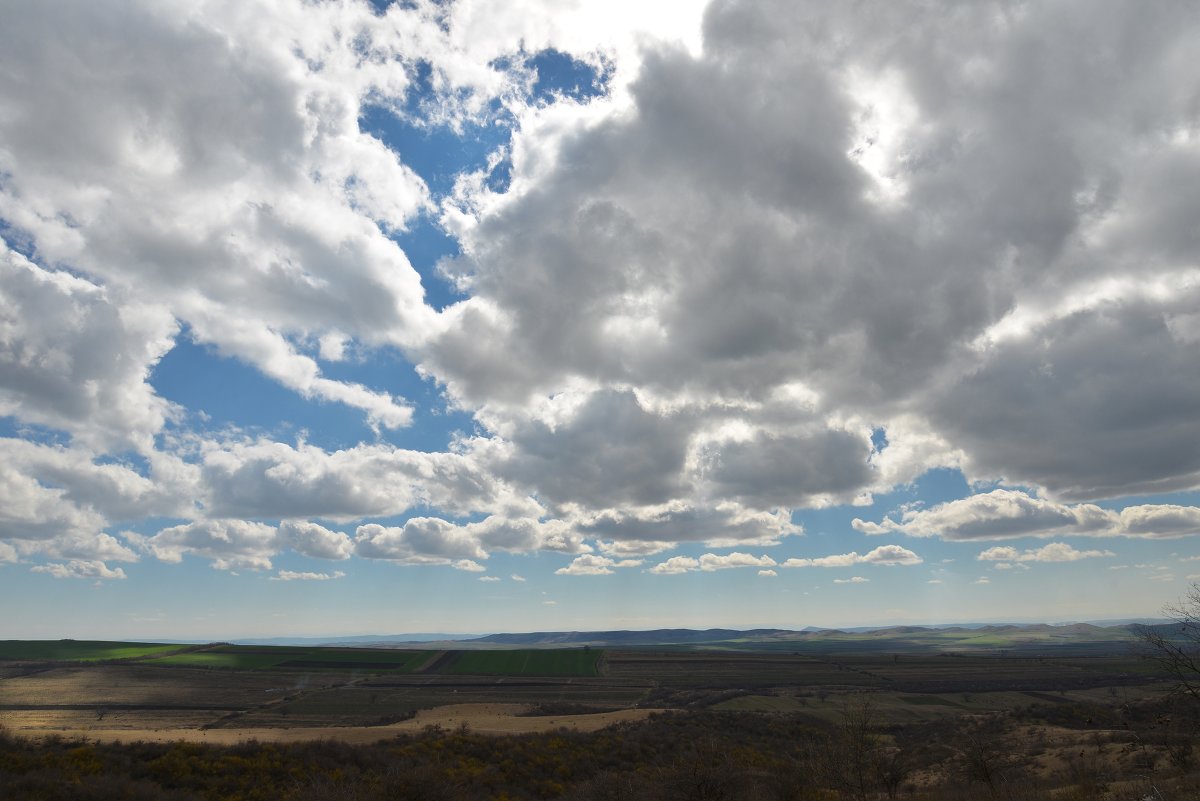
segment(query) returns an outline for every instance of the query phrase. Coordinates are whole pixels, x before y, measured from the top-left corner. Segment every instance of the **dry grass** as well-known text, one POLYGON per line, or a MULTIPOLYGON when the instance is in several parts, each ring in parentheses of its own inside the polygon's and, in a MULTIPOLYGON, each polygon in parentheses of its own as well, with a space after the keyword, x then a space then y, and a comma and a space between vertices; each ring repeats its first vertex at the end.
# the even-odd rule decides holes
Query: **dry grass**
POLYGON ((264 742, 297 742, 328 739, 353 744, 373 743, 400 733, 415 733, 433 727, 449 730, 466 729, 474 733, 493 735, 524 734, 567 729, 582 732, 592 732, 616 723, 642 720, 658 710, 630 709, 589 714, 536 717, 522 716, 530 707, 522 704, 456 704, 423 711, 410 720, 382 726, 302 726, 289 728, 233 727, 201 730, 196 719, 176 718, 174 727, 164 718, 161 726, 151 726, 141 712, 127 720, 122 719, 85 722, 57 712, 22 713, 4 721, 9 734, 32 738, 53 735, 84 738, 102 742, 166 742, 177 741, 231 744, 252 740, 264 742), (141 727, 134 725, 136 718, 144 721, 141 727))

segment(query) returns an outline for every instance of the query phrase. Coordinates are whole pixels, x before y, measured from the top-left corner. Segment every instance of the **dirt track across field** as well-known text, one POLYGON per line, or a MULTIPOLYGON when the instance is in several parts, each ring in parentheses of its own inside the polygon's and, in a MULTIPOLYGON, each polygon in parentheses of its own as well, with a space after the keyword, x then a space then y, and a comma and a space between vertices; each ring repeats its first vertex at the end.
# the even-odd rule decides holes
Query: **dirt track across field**
POLYGON ((329 739, 354 744, 374 743, 401 733, 416 733, 432 725, 451 731, 465 725, 470 732, 495 735, 534 733, 565 728, 588 733, 619 722, 642 720, 658 709, 630 709, 590 714, 525 717, 520 715, 527 707, 520 704, 457 704, 421 711, 412 719, 391 725, 368 727, 227 728, 202 730, 193 728, 130 729, 76 728, 9 728, 9 734, 34 738, 55 735, 69 738, 76 737, 105 742, 164 742, 181 741, 201 743, 230 744, 251 740, 266 742, 294 742, 329 739))

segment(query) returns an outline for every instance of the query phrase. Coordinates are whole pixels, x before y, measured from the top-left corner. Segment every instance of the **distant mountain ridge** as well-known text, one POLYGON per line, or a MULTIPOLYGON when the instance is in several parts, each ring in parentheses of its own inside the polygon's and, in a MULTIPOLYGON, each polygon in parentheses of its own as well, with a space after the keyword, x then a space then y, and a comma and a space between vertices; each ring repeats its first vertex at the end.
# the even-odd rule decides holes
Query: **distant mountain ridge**
POLYGON ((315 637, 244 638, 231 641, 247 645, 291 645, 384 648, 453 649, 609 647, 619 648, 674 647, 779 650, 829 643, 857 644, 906 649, 961 647, 981 648, 1059 643, 1115 642, 1133 638, 1138 630, 1167 623, 1163 620, 1139 620, 1104 626, 1091 623, 971 624, 928 626, 904 625, 885 627, 826 628, 811 626, 798 630, 778 628, 735 629, 731 628, 575 631, 547 631, 485 634, 410 634, 315 637))
POLYGON ((630 630, 512 633, 495 634, 473 639, 472 642, 511 645, 533 645, 612 643, 630 644, 684 644, 767 638, 783 635, 799 635, 796 631, 781 629, 757 629, 747 630, 725 629, 658 629, 645 631, 634 631, 630 630))
POLYGON ((617 646, 678 645, 789 642, 834 638, 902 639, 915 637, 963 634, 967 636, 1041 634, 1083 637, 1095 635, 1131 634, 1132 625, 1101 627, 1086 623, 1075 623, 1058 626, 1041 623, 946 627, 902 626, 847 630, 823 628, 808 628, 801 630, 763 628, 746 630, 716 628, 712 629, 661 629, 642 631, 619 630, 605 631, 560 631, 496 634, 460 641, 474 645, 529 646, 534 647, 596 645, 617 646))
POLYGON ((480 634, 424 633, 403 633, 388 635, 370 635, 286 637, 254 638, 235 638, 227 641, 240 645, 289 646, 334 646, 357 647, 378 647, 382 644, 401 642, 408 643, 435 642, 449 642, 479 638, 480 634))

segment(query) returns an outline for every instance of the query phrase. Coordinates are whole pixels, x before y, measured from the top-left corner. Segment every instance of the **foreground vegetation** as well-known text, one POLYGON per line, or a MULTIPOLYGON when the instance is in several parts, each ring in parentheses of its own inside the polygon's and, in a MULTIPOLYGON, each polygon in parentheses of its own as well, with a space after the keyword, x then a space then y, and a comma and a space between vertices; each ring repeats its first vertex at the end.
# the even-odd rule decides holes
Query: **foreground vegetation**
POLYGON ((951 717, 923 725, 881 726, 874 720, 870 695, 847 698, 839 721, 827 725, 803 715, 701 711, 664 713, 637 724, 623 724, 589 734, 566 732, 500 737, 434 729, 361 747, 326 741, 286 745, 252 742, 226 747, 180 743, 115 745, 50 737, 37 742, 0 734, 0 797, 8 799, 107 799, 353 801, 500 801, 504 799, 748 801, 919 799, 925 801, 1158 799, 1184 801, 1200 798, 1200 776, 1193 751, 1194 710, 1163 702, 1114 707, 1102 705, 1048 705, 992 715, 951 717))

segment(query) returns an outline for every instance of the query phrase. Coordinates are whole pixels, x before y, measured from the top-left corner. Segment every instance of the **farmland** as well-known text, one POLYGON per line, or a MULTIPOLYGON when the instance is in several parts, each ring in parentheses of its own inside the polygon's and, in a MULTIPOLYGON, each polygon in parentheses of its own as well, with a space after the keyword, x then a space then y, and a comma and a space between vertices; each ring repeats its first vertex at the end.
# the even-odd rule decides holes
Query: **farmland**
POLYGON ((137 648, 85 647, 70 643, 10 642, 0 671, 0 723, 13 730, 46 731, 177 729, 182 730, 213 729, 378 726, 409 719, 419 711, 455 704, 570 702, 616 708, 633 707, 648 688, 644 679, 600 680, 598 668, 605 652, 584 648, 492 651, 446 651, 230 645, 221 643, 204 646, 143 645, 137 648))
POLYGON ((816 720, 831 720, 849 695, 871 693, 882 720, 913 721, 948 715, 1017 709, 1031 705, 1129 702, 1159 694, 1161 679, 1124 646, 1101 653, 1067 648, 1049 655, 984 655, 970 649, 955 653, 858 647, 839 642, 824 652, 767 650, 546 648, 493 650, 405 650, 214 644, 206 646, 88 644, 6 643, 10 661, 0 663, 0 721, 10 729, 36 731, 159 727, 208 729, 387 726, 440 706, 471 704, 522 704, 534 709, 589 711, 627 708, 700 709, 802 713, 816 720), (53 652, 67 655, 59 661, 45 658, 53 652))
POLYGON ((1096 638, 1055 649, 1051 633, 1024 648, 993 632, 997 647, 923 648, 856 634, 826 636, 826 648, 766 646, 760 641, 736 651, 726 642, 632 648, 379 649, 294 646, 6 643, 0 676, 0 759, 33 782, 60 751, 53 734, 110 744, 65 746, 55 775, 72 776, 87 750, 89 770, 108 770, 112 782, 168 782, 173 787, 193 787, 202 798, 255 797, 314 799, 352 791, 355 797, 520 798, 700 797, 669 789, 699 776, 740 782, 720 799, 842 798, 840 768, 869 757, 876 782, 886 760, 908 784, 908 796, 932 801, 994 797, 964 777, 962 743, 978 743, 998 760, 993 767, 1029 799, 1049 798, 1050 789, 1077 788, 1056 798, 1105 798, 1078 777, 1097 774, 1122 798, 1145 797, 1144 777, 1153 776, 1156 788, 1182 787, 1191 780, 1189 719, 1165 693, 1166 683, 1122 641, 1102 648, 1096 638), (422 788, 390 791, 396 760, 409 759, 422 788), (855 752, 844 738, 849 720, 868 720, 873 745, 855 752), (246 769, 241 778, 208 787, 205 777, 246 769), (602 794, 615 775, 636 795, 602 794), (785 783, 792 795, 771 795, 769 775, 785 783), (824 787, 827 794, 794 795, 798 786, 824 787), (349 763, 361 765, 349 779, 339 766, 349 763))

